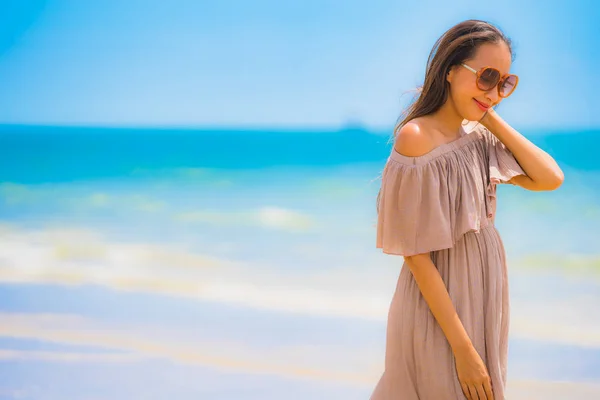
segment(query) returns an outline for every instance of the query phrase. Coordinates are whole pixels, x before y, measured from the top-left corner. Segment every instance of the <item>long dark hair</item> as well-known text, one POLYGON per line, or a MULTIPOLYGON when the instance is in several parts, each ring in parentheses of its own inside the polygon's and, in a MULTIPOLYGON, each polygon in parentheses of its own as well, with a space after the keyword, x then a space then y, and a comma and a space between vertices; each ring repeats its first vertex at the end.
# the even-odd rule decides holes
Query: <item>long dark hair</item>
MULTIPOLYGON (((513 61, 515 57, 511 40, 497 27, 488 22, 482 20, 470 19, 459 23, 447 30, 435 43, 428 57, 424 82, 422 86, 416 87, 417 95, 415 100, 402 112, 395 125, 392 140, 396 137, 398 131, 408 122, 416 118, 433 113, 440 109, 447 100, 450 88, 449 83, 446 79, 446 75, 452 66, 457 65, 473 57, 478 47, 485 43, 497 43, 504 42, 508 47, 513 61)), ((381 187, 376 199, 378 214, 381 192, 381 187)))

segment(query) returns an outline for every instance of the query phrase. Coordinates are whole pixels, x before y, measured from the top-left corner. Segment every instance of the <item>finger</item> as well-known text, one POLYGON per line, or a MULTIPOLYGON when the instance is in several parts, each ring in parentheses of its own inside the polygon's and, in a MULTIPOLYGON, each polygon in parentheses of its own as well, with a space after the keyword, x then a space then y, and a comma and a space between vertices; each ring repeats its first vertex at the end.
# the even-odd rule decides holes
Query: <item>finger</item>
POLYGON ((488 400, 494 400, 493 390, 490 379, 489 379, 484 382, 484 387, 487 397, 488 400))
POLYGON ((463 393, 467 399, 468 400, 472 400, 471 397, 468 387, 465 383, 461 382, 460 382, 462 389, 463 393))
POLYGON ((477 395, 477 390, 475 386, 473 385, 469 385, 469 389, 471 396, 471 400, 480 400, 478 394, 477 395))
POLYGON ((485 390, 483 386, 483 384, 478 384, 476 387, 479 398, 479 400, 488 400, 488 398, 485 392, 485 390))

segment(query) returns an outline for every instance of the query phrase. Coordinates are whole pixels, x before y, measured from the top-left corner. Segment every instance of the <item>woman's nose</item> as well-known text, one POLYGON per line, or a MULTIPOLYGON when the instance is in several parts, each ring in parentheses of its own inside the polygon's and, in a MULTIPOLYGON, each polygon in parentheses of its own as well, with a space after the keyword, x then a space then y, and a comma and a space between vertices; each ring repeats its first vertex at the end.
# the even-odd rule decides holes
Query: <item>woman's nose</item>
POLYGON ((496 86, 486 92, 486 96, 490 103, 493 104, 497 104, 500 99, 500 97, 498 91, 498 87, 496 86))

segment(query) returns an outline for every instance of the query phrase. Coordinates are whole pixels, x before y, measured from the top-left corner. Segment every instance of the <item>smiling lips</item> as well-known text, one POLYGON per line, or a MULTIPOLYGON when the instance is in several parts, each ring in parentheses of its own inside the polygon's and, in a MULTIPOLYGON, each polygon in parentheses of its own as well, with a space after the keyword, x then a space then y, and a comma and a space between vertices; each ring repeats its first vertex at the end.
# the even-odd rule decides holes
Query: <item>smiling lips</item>
POLYGON ((474 100, 478 106, 478 107, 484 111, 488 109, 490 106, 480 102, 475 99, 474 100))

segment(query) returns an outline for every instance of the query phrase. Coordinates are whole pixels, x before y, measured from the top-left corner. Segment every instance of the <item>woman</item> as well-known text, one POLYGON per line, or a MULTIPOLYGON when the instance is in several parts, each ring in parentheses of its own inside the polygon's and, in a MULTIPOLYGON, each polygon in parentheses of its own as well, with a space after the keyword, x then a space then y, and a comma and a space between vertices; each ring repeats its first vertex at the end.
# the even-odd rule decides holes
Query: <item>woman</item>
POLYGON ((395 142, 382 174, 382 184, 377 200, 377 245, 384 253, 403 256, 404 261, 389 310, 384 371, 370 400, 408 400, 505 399, 509 321, 508 281, 505 248, 494 223, 496 204, 496 184, 508 183, 536 191, 555 190, 563 183, 563 172, 552 158, 513 128, 496 113, 493 107, 512 94, 518 83, 518 76, 509 73, 513 56, 510 41, 497 27, 481 20, 467 20, 451 28, 436 42, 428 60, 425 79, 421 92, 395 130, 395 142), (476 126, 468 128, 463 120, 474 122, 476 126))

